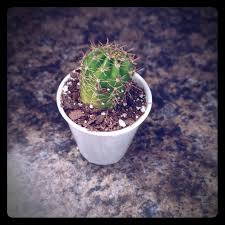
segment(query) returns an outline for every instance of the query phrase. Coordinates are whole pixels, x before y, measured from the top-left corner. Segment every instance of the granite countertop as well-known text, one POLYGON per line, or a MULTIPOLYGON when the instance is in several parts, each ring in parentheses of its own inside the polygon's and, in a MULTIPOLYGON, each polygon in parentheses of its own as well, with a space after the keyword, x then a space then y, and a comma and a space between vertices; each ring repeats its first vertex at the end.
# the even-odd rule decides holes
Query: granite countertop
POLYGON ((211 8, 15 8, 10 8, 7 15, 7 60, 8 72, 7 76, 8 106, 8 158, 7 162, 8 200, 8 215, 14 217, 214 217, 217 213, 217 72, 217 11, 211 8), (68 126, 59 113, 56 104, 56 93, 58 86, 65 75, 75 68, 82 54, 88 48, 89 40, 105 42, 107 37, 111 41, 115 40, 134 48, 135 53, 140 56, 138 71, 148 83, 152 91, 153 105, 149 116, 139 130, 125 156, 117 164, 106 166, 98 166, 87 162, 81 155, 72 136, 68 126))

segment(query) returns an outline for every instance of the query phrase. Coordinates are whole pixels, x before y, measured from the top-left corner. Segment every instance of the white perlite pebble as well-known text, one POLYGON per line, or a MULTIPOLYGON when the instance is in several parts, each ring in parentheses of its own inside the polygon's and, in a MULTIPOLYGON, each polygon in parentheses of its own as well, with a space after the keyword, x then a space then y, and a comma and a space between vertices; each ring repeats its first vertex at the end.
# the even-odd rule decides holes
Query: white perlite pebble
POLYGON ((93 107, 93 105, 88 106, 92 109, 93 107))
POLYGON ((126 124, 123 120, 119 119, 119 125, 122 127, 126 127, 126 124))
POLYGON ((82 103, 78 103, 78 104, 81 108, 82 104, 82 103))
POLYGON ((141 112, 144 113, 146 109, 146 107, 144 106, 141 107, 141 112))
POLYGON ((79 86, 80 84, 78 81, 77 85, 79 86))
POLYGON ((140 116, 136 115, 136 119, 140 118, 138 117, 140 116))
POLYGON ((140 110, 142 108, 140 107, 136 107, 137 110, 140 110))
POLYGON ((127 103, 123 103, 123 106, 127 106, 127 103))
POLYGON ((138 96, 141 98, 143 98, 143 94, 142 94, 138 96))
POLYGON ((68 86, 64 86, 63 89, 64 92, 67 92, 68 90, 68 86))
POLYGON ((128 116, 126 115, 128 114, 124 113, 120 116, 126 118, 128 116))
POLYGON ((103 115, 103 116, 107 114, 104 112, 102 112, 101 115, 103 115))

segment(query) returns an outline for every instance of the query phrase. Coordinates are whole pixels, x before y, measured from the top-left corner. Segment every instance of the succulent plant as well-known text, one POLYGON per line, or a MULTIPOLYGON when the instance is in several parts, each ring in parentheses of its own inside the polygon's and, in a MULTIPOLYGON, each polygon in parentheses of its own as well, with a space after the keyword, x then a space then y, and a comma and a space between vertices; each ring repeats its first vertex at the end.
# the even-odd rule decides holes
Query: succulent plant
POLYGON ((106 44, 100 44, 96 45, 92 44, 90 49, 84 56, 81 62, 80 83, 80 96, 81 100, 84 104, 88 104, 98 109, 109 109, 115 107, 118 103, 124 96, 127 89, 127 86, 132 79, 135 69, 135 62, 134 55, 129 52, 130 51, 125 51, 123 47, 115 43, 108 44, 108 40, 106 44))

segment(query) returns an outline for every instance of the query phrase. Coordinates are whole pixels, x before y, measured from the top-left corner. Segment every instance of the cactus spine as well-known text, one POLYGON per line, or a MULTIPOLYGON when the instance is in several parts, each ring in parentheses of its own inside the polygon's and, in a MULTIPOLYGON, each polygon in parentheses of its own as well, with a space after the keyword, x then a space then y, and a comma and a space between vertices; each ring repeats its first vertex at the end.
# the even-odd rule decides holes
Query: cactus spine
POLYGON ((107 41, 106 45, 100 44, 96 46, 92 44, 89 52, 85 54, 82 60, 81 66, 80 87, 80 94, 81 100, 84 104, 88 104, 92 105, 96 108, 101 109, 106 109, 113 108, 124 95, 126 91, 127 82, 131 81, 134 71, 134 55, 123 50, 123 48, 114 43, 109 45, 107 41))

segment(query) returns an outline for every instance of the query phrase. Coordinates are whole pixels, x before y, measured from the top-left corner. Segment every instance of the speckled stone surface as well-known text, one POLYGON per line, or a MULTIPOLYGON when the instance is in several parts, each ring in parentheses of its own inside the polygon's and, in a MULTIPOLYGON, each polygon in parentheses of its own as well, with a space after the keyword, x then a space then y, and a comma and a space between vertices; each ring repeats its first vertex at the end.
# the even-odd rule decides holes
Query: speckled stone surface
POLYGON ((217 13, 215 9, 207 8, 64 8, 10 8, 7 17, 7 60, 8 72, 7 76, 8 104, 8 158, 7 163, 8 189, 8 215, 14 217, 214 217, 217 213, 217 13), (148 83, 152 91, 153 103, 151 113, 136 135, 124 158, 116 164, 108 166, 99 166, 89 163, 81 156, 67 124, 58 112, 55 99, 58 86, 65 75, 76 67, 82 51, 86 51, 90 40, 106 42, 106 37, 132 47, 140 57, 139 72, 148 83))

